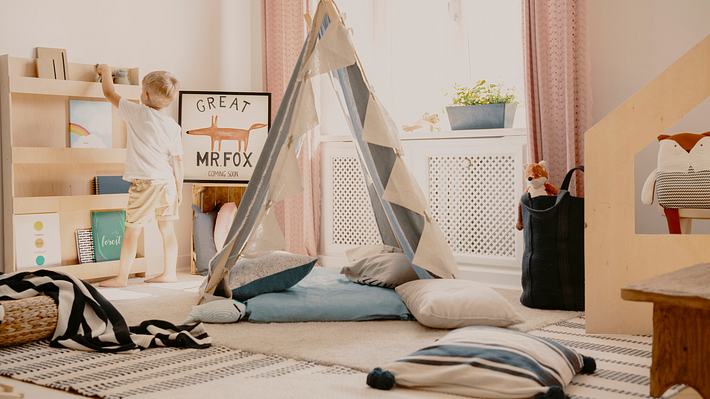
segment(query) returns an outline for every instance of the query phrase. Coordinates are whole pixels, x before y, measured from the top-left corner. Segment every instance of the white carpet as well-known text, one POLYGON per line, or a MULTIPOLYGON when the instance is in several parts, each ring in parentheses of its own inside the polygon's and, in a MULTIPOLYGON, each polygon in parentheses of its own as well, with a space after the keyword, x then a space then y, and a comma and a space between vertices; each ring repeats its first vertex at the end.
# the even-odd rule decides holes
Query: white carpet
MULTIPOLYGON (((362 322, 336 322, 282 323, 260 324, 244 322, 222 325, 213 324, 207 325, 207 331, 213 338, 214 344, 259 353, 276 354, 296 359, 318 362, 324 364, 337 364, 366 371, 396 359, 433 342, 449 331, 427 328, 414 321, 367 321, 362 322)), ((136 300, 121 300, 114 303, 131 325, 147 319, 157 318, 175 322, 182 322, 198 298, 197 292, 163 288, 158 284, 140 284, 131 286, 125 290, 152 294, 151 298, 136 300)), ((525 321, 513 328, 527 331, 577 316, 580 312, 546 311, 526 308, 519 303, 519 292, 507 290, 499 291, 510 301, 525 321)))

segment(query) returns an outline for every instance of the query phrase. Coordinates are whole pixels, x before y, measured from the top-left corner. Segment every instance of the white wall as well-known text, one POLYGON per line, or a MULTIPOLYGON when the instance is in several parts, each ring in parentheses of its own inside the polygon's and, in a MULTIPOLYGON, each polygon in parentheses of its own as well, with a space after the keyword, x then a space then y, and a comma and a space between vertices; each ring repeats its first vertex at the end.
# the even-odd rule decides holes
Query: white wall
MULTIPOLYGON (((442 129, 448 129, 449 125, 444 106, 451 104, 455 84, 470 85, 481 79, 499 83, 514 91, 519 101, 523 101, 524 82, 521 25, 522 21, 520 0, 337 0, 338 5, 345 18, 346 25, 352 30, 354 44, 367 76, 376 93, 397 125, 411 124, 421 118, 423 113, 439 113, 442 129)), ((333 106, 333 98, 323 97, 321 102, 324 111, 321 120, 323 134, 344 134, 347 124, 337 114, 341 112, 337 103, 333 106)), ((514 127, 525 127, 525 107, 521 104, 516 112, 514 127)))
MULTIPOLYGON (((56 1, 52 0, 0 0, 0 53, 23 57, 34 57, 33 50, 37 46, 66 48, 69 62, 88 63, 104 63, 141 68, 141 74, 158 69, 169 70, 177 76, 184 90, 212 90, 239 91, 262 90, 262 33, 261 0, 124 0, 116 2, 87 0, 56 1)), ((184 198, 178 230, 180 262, 181 268, 189 264, 191 219, 190 202, 192 185, 184 185, 184 198)), ((177 108, 174 104, 168 111, 177 119, 177 108)))
MULTIPOLYGON (((659 74, 690 48, 710 33, 710 0, 594 0, 587 2, 589 38, 589 50, 591 58, 591 79, 593 98, 592 116, 595 123, 659 74)), ((655 168, 657 143, 650 143, 648 147, 636 156, 636 232, 641 233, 667 233, 666 223, 656 207, 644 206, 637 197, 647 175, 655 168)), ((669 131, 672 132, 702 132, 710 130, 710 100, 706 100, 669 131)), ((695 221, 694 232, 710 233, 710 223, 695 221)))

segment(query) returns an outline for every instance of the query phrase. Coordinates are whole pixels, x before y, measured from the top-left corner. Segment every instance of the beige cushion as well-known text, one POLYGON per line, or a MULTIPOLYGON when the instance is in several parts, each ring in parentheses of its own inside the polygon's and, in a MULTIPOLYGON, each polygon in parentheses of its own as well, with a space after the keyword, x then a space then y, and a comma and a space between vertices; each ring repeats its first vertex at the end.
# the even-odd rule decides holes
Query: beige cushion
POLYGON ((348 250, 345 254, 349 262, 356 262, 365 258, 375 255, 387 253, 402 253, 401 249, 396 247, 389 246, 384 244, 374 244, 370 245, 366 245, 358 247, 348 250))
POLYGON ((237 207, 236 203, 230 202, 222 205, 217 214, 214 227, 214 242, 217 251, 220 251, 224 246, 229 230, 230 230, 237 212, 237 207))
POLYGON ((428 279, 408 282, 397 287, 396 291, 405 303, 409 310, 420 323, 428 327, 449 329, 469 326, 480 325, 504 327, 523 322, 520 317, 505 298, 489 287, 473 281, 448 279, 428 279))
POLYGON ((404 254, 399 252, 381 253, 364 257, 358 260, 352 264, 343 268, 341 271, 349 280, 360 284, 390 288, 394 288, 404 283, 417 279, 418 277, 412 268, 412 264, 404 254))

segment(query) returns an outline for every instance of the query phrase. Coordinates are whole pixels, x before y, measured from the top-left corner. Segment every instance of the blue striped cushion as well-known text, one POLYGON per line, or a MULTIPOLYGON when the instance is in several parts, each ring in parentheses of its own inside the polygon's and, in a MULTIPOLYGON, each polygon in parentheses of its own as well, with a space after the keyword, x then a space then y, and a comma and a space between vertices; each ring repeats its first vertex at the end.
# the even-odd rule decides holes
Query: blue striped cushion
POLYGON ((415 352, 382 369, 377 368, 368 375, 368 385, 380 389, 388 389, 395 385, 480 398, 564 398, 564 389, 578 372, 594 372, 596 367, 593 359, 585 357, 573 350, 553 341, 516 331, 493 327, 475 326, 454 330, 436 343, 415 352))

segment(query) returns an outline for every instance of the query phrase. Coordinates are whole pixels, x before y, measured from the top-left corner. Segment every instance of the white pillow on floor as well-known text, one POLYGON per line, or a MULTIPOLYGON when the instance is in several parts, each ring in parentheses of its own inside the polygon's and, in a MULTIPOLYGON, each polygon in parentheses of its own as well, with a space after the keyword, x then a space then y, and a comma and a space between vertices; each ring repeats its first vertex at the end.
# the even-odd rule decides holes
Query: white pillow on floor
POLYGON ((395 289, 418 322, 426 326, 434 328, 450 329, 468 326, 489 326, 506 327, 523 321, 505 298, 491 288, 473 281, 456 279, 427 279, 411 281, 399 286, 395 289))
POLYGON ((196 322, 215 323, 235 323, 242 319, 246 313, 246 306, 240 302, 230 299, 220 299, 208 302, 192 307, 187 319, 182 324, 187 324, 196 322))

